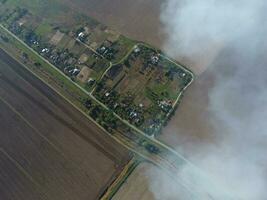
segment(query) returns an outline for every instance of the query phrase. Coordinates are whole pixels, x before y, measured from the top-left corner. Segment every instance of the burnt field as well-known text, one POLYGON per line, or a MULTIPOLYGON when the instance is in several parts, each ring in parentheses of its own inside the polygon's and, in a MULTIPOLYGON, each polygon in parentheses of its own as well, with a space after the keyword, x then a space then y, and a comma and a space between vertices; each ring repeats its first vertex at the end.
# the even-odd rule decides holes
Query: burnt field
POLYGON ((85 117, 62 98, 27 71, 19 64, 6 54, 0 48, 0 138, 0 199, 6 200, 10 199, 15 200, 31 200, 44 199, 69 200, 98 199, 99 197, 119 173, 130 157, 129 152, 111 139, 99 128, 85 117))

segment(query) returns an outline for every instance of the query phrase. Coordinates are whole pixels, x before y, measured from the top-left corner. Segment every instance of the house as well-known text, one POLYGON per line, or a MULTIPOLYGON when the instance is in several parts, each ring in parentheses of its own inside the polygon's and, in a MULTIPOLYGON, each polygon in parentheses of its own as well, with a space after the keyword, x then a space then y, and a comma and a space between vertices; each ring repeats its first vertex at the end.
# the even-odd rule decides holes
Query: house
POLYGON ((88 85, 90 86, 94 84, 95 83, 95 79, 91 78, 89 78, 87 82, 88 85))
POLYGON ((49 53, 49 49, 47 48, 45 48, 40 51, 43 53, 49 53))
POLYGON ((81 38, 85 36, 86 35, 82 32, 81 31, 78 35, 78 38, 81 38))
POLYGON ((87 36, 84 32, 80 32, 78 35, 77 39, 78 39, 82 42, 84 42, 87 36))
POLYGON ((170 112, 169 111, 172 107, 172 101, 170 100, 161 100, 163 101, 159 101, 158 104, 161 109, 166 112, 170 112))
POLYGON ((115 103, 113 107, 114 109, 118 108, 119 104, 117 103, 115 103))
POLYGON ((135 46, 134 49, 134 53, 136 53, 136 54, 140 52, 142 50, 137 46, 135 46))
POLYGON ((159 57, 154 55, 154 56, 151 57, 151 63, 155 65, 158 64, 159 58, 159 57))
POLYGON ((67 72, 73 76, 77 76, 80 72, 80 69, 76 68, 73 68, 67 72))
POLYGON ((105 97, 109 97, 110 93, 108 92, 106 92, 105 95, 105 97))
POLYGON ((133 118, 132 119, 137 117, 138 115, 135 111, 131 111, 129 115, 131 117, 129 118, 133 118))
POLYGON ((181 74, 180 72, 180 77, 183 78, 186 76, 186 73, 182 72, 181 74))
POLYGON ((72 73, 73 76, 77 76, 80 72, 80 69, 76 68, 75 68, 72 73))

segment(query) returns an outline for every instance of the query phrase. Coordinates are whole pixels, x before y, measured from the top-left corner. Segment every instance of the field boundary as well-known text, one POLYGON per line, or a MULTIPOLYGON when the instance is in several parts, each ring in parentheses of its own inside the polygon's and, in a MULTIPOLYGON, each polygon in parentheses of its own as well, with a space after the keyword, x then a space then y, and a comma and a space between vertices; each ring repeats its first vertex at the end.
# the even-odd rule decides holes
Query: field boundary
POLYGON ((134 158, 129 161, 120 174, 114 182, 109 186, 100 199, 101 200, 111 200, 112 198, 118 191, 124 183, 126 180, 132 173, 141 162, 140 160, 137 160, 134 158))

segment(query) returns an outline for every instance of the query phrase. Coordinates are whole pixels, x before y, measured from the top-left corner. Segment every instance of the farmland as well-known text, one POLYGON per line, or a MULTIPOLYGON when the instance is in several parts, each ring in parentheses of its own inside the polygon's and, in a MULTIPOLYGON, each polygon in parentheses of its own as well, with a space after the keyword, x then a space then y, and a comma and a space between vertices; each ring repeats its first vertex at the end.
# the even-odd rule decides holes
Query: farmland
POLYGON ((123 199, 132 200, 137 200, 135 199, 142 200, 155 200, 153 193, 149 190, 149 181, 147 176, 148 172, 148 171, 152 165, 148 163, 142 163, 144 164, 140 164, 127 180, 124 184, 112 199, 113 200, 125 200, 123 199))
POLYGON ((176 182, 163 171, 150 163, 143 162, 145 163, 140 164, 127 180, 124 184, 112 199, 113 200, 137 200, 135 199, 142 200, 172 199, 179 200, 184 200, 195 199, 189 196, 187 191, 184 190, 182 184, 176 182), (174 193, 180 195, 173 196, 174 193))
POLYGON ((117 144, 93 123, 89 121, 80 113, 63 99, 24 69, 20 64, 15 61, 1 50, 0 71, 0 107, 1 111, 0 116, 1 131, 0 152, 0 199, 23 199, 27 200, 34 199, 71 199, 97 199, 120 172, 129 159, 129 154, 126 149, 117 144))
POLYGON ((137 40, 146 42, 160 48, 164 40, 164 35, 162 29, 162 25, 160 21, 160 15, 161 7, 165 2, 161 0, 137 0, 133 1, 129 0, 112 0, 112 2, 108 0, 85 0, 78 0, 74 1, 70 0, 60 0, 63 2, 71 6, 73 10, 84 13, 86 15, 93 17, 103 23, 107 25, 125 35, 137 40))

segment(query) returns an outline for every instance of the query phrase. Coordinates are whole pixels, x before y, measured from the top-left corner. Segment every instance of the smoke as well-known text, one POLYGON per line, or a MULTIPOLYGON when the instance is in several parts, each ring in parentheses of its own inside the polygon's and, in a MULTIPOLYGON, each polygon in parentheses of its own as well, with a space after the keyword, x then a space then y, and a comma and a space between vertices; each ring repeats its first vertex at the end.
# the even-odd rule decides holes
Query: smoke
MULTIPOLYGON (((208 179, 200 179, 194 167, 189 164, 182 167, 178 177, 182 183, 194 182, 189 188, 197 192, 206 192, 213 195, 211 199, 267 200, 267 111, 267 45, 266 38, 267 34, 266 17, 265 13, 267 2, 262 0, 167 0, 162 7, 161 19, 168 37, 164 47, 165 51, 172 56, 178 58, 185 58, 193 63, 192 68, 198 75, 208 69, 205 73, 213 73, 215 78, 214 85, 209 91, 209 102, 208 109, 213 117, 209 122, 215 127, 216 143, 199 146, 190 159, 200 168, 208 179), (201 64, 201 69, 196 67, 201 64)), ((181 185, 171 185, 164 175, 160 176, 150 176, 152 190, 157 200, 181 199, 186 200, 192 198, 183 196, 189 191, 179 189, 181 185)), ((207 199, 209 198, 197 196, 192 199, 207 199)), ((178 133, 179 129, 174 131, 178 133)))
POLYGON ((244 33, 250 32, 253 27, 257 29, 263 25, 257 23, 262 23, 260 19, 261 15, 264 11, 264 0, 231 0, 220 0, 222 1, 214 0, 168 0, 163 5, 161 17, 163 24, 165 24, 165 32, 168 38, 166 42, 165 49, 167 53, 174 57, 185 58, 190 58, 193 64, 198 66, 197 73, 201 73, 204 69, 201 69, 207 67, 223 46, 244 33))

